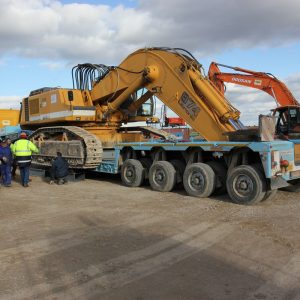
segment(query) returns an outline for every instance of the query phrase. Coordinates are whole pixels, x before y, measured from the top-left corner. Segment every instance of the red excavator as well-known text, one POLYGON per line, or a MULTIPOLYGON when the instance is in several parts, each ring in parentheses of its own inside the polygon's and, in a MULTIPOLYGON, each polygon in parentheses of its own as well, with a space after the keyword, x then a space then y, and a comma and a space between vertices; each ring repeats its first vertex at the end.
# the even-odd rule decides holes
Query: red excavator
POLYGON ((273 111, 273 115, 278 116, 278 121, 276 125, 276 131, 283 133, 288 137, 297 131, 300 128, 295 128, 296 124, 300 119, 300 105, 286 85, 270 73, 258 72, 237 67, 230 66, 214 62, 212 62, 209 68, 208 77, 222 94, 225 94, 226 88, 224 82, 231 83, 262 90, 272 96, 275 100, 277 107, 273 111), (239 73, 222 72, 219 67, 231 69, 239 73))

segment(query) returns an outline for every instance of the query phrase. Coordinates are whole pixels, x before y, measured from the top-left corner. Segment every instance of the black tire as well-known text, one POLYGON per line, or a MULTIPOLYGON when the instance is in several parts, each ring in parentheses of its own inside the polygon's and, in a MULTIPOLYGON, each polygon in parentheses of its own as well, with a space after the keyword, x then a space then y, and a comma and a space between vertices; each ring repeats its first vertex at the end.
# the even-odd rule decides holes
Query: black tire
POLYGON ((292 191, 295 192, 299 192, 300 190, 300 179, 297 179, 293 180, 287 183, 289 183, 293 186, 290 187, 292 187, 292 191))
POLYGON ((220 162, 214 161, 210 161, 206 163, 213 169, 216 177, 216 184, 215 189, 213 194, 216 195, 222 195, 226 193, 226 184, 227 170, 225 166, 220 162))
POLYGON ((142 163, 143 168, 144 166, 145 172, 145 179, 148 179, 149 177, 149 171, 152 164, 152 162, 151 158, 143 157, 138 160, 142 163))
POLYGON ((180 160, 176 159, 172 160, 170 162, 174 167, 176 171, 176 177, 175 188, 177 188, 179 189, 183 187, 183 176, 185 169, 186 166, 184 162, 180 160))
POLYGON ((288 182, 290 185, 286 187, 282 188, 281 189, 281 190, 291 192, 300 192, 300 179, 295 179, 293 180, 292 180, 288 182))
POLYGON ((143 182, 145 177, 145 173, 144 168, 141 162, 135 159, 126 159, 121 168, 121 178, 124 185, 130 187, 137 187, 141 186, 143 182))
POLYGON ((215 178, 215 174, 213 170, 209 165, 202 163, 194 163, 187 166, 184 173, 183 178, 183 184, 186 191, 188 195, 202 198, 211 196, 210 195, 214 192, 216 179, 215 178))
POLYGON ((265 195, 261 201, 263 202, 272 200, 276 195, 278 190, 276 189, 274 190, 267 190, 265 194, 265 195))
POLYGON ((157 161, 152 164, 152 165, 149 171, 149 179, 150 185, 154 191, 168 192, 172 190, 175 184, 176 178, 176 171, 172 164, 170 162, 166 161, 157 161))
POLYGON ((263 199, 266 193, 266 181, 261 171, 257 167, 246 165, 241 165, 232 169, 232 171, 228 174, 226 183, 227 191, 233 203, 251 205, 259 202, 263 199))

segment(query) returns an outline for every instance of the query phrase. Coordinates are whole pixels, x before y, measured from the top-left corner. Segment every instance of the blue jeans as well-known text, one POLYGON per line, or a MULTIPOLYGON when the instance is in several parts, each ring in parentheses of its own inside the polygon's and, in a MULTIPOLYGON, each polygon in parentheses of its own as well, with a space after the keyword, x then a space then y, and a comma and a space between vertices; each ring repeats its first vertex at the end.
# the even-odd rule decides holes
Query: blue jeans
POLYGON ((3 185, 5 185, 6 186, 11 184, 11 164, 7 163, 9 164, 2 164, 1 167, 2 181, 3 185))
POLYGON ((28 184, 29 180, 29 166, 23 166, 18 168, 20 169, 21 181, 23 186, 28 184))

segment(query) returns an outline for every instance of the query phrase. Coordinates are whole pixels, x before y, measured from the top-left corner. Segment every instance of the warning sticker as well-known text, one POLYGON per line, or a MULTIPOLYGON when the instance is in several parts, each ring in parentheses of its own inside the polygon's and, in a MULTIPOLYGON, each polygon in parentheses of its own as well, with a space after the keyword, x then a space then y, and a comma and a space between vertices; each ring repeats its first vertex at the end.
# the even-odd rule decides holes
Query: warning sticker
POLYGON ((9 126, 11 124, 10 120, 2 120, 2 125, 5 126, 9 126))
POLYGON ((185 92, 183 92, 183 93, 180 99, 179 98, 179 103, 181 106, 191 118, 193 120, 195 120, 198 115, 200 111, 200 109, 193 99, 185 92))
POLYGON ((262 85, 262 80, 260 80, 256 79, 255 81, 254 79, 254 85, 262 85))

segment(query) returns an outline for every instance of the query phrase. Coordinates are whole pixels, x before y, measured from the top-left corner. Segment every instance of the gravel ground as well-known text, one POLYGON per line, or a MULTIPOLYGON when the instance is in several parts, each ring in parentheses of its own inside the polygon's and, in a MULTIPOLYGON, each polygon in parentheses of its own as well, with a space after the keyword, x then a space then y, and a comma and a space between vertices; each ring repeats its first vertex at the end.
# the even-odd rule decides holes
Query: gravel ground
POLYGON ((253 206, 241 206, 230 203, 227 196, 199 199, 186 196, 183 191, 164 193, 151 191, 149 187, 129 188, 122 186, 119 178, 96 175, 85 180, 61 186, 49 184, 34 176, 30 188, 24 188, 16 181, 11 188, 0 187, 0 299, 118 299, 123 300, 170 299, 206 299, 300 299, 300 209, 299 194, 280 191, 272 201, 253 206))

